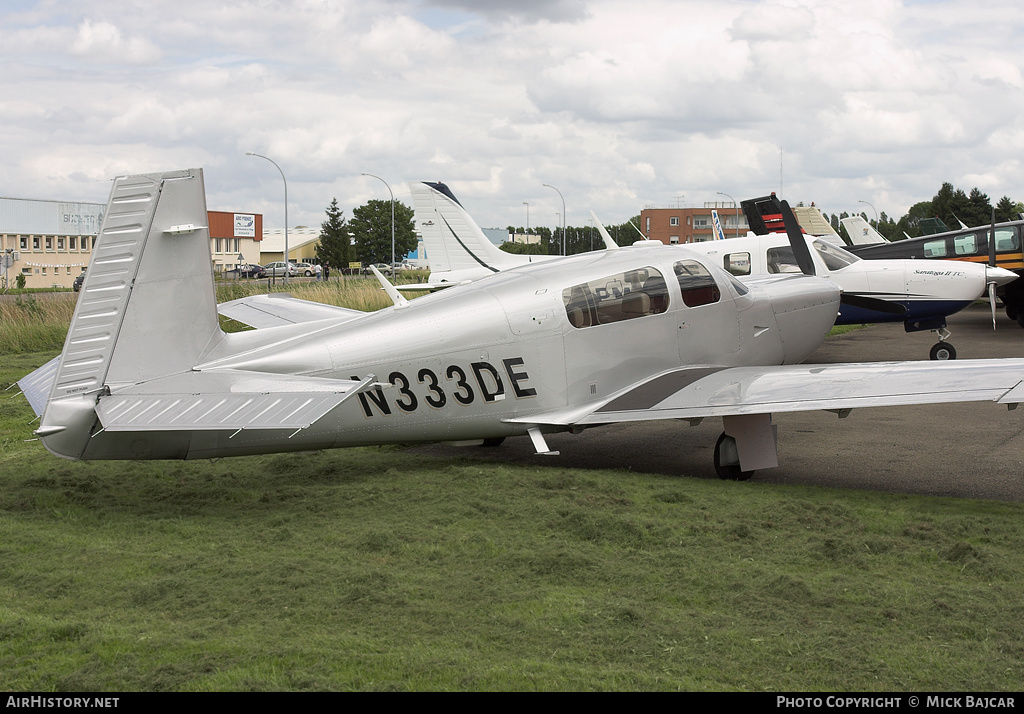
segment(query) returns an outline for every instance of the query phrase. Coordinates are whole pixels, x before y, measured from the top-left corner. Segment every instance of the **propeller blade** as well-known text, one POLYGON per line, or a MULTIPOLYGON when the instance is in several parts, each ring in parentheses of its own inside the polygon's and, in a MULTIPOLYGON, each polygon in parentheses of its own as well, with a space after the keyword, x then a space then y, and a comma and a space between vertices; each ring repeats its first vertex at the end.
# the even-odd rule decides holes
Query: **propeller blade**
POLYGON ((798 265, 803 273, 807 275, 815 275, 815 269, 813 260, 802 231, 787 201, 782 200, 780 206, 784 225, 798 265))
POLYGON ((995 331, 996 327, 996 284, 993 282, 988 282, 988 292, 991 310, 993 331, 995 331))
POLYGON ((907 309, 902 305, 898 303, 881 299, 846 293, 841 293, 840 298, 840 302, 854 307, 890 314, 904 316, 907 314, 907 309))

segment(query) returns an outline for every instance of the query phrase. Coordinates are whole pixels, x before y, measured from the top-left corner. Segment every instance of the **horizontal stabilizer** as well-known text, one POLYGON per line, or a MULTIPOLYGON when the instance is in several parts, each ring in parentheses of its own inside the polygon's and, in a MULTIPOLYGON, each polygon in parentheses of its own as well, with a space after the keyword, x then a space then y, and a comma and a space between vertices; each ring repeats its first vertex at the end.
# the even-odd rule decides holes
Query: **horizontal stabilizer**
POLYGON ((903 405, 987 401, 1012 404, 1024 398, 1024 359, 929 361, 729 368, 712 366, 683 368, 663 373, 637 383, 609 398, 586 408, 572 409, 510 421, 534 424, 580 425, 663 419, 675 419, 903 405))
POLYGON ((361 381, 328 379, 228 370, 190 372, 150 381, 100 398, 96 410, 103 428, 110 431, 173 431, 263 429, 302 429, 308 427, 346 400, 373 385, 373 375, 361 381))
POLYGON ((59 366, 61 357, 57 356, 18 381, 19 387, 26 397, 36 415, 41 416, 45 409, 59 366))
POLYGON ((365 312, 295 298, 285 293, 272 293, 246 297, 219 304, 217 308, 221 315, 258 329, 336 318, 349 320, 364 316, 365 312))

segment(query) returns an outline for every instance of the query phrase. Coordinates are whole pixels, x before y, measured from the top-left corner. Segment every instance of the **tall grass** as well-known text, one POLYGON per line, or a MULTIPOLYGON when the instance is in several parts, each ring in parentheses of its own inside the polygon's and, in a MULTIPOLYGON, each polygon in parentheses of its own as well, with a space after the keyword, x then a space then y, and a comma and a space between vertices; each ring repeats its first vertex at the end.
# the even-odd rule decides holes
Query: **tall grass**
MULTIPOLYGON (((293 282, 286 284, 279 280, 273 285, 266 279, 255 281, 219 282, 217 286, 217 299, 219 303, 263 293, 288 293, 295 298, 369 312, 379 310, 392 304, 376 279, 362 276, 346 276, 326 282, 293 282)), ((425 282, 426 275, 421 276, 402 274, 394 282, 398 284, 425 282)))
MULTIPOLYGON (((48 299, 39 299, 30 294, 0 301, 0 354, 6 355, 42 351, 58 351, 62 349, 75 307, 77 294, 63 293, 48 299)), ((218 281, 216 288, 218 303, 268 292, 288 293, 296 298, 370 312, 389 306, 391 302, 375 279, 357 276, 322 282, 293 282, 286 284, 279 280, 271 286, 266 280, 254 281, 218 281)), ((395 279, 398 284, 425 281, 426 275, 406 274, 395 279)))
POLYGON ((69 294, 49 299, 38 299, 31 295, 20 296, 12 300, 0 301, 0 354, 14 354, 50 350, 61 350, 74 309, 75 303, 69 294))

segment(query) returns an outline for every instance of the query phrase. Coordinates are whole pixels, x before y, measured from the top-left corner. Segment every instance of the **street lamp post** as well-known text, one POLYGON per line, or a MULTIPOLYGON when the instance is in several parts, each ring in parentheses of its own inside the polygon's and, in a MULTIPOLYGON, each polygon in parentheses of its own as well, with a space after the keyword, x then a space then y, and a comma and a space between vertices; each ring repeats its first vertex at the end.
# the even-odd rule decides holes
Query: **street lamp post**
POLYGON ((526 206, 526 236, 527 236, 526 240, 529 241, 530 230, 529 217, 529 203, 525 201, 521 203, 526 206))
POLYGON ((735 229, 737 239, 739 236, 739 210, 738 205, 734 198, 730 195, 724 192, 718 191, 717 194, 726 196, 732 200, 734 204, 735 212, 735 217, 736 225, 735 229))
POLYGON ((864 200, 858 200, 858 202, 863 203, 870 206, 875 214, 876 220, 876 230, 877 230, 879 223, 878 213, 874 206, 870 203, 864 200))
POLYGON ((278 170, 281 174, 284 185, 284 261, 285 265, 284 276, 284 282, 287 283, 288 279, 289 265, 288 252, 289 254, 288 235, 288 209, 287 182, 283 171, 278 164, 268 157, 252 152, 246 152, 246 155, 255 156, 270 161, 278 170))
POLYGON ((562 226, 563 230, 562 237, 562 249, 561 254, 565 256, 565 245, 566 223, 565 203, 561 193, 556 187, 545 183, 543 186, 551 188, 557 192, 561 198, 563 207, 562 216, 562 226))
POLYGON ((394 197, 393 192, 390 186, 385 180, 378 176, 366 172, 362 172, 362 175, 372 177, 382 181, 388 189, 391 196, 391 261, 390 265, 392 277, 394 277, 395 267, 395 229, 394 206, 394 197))

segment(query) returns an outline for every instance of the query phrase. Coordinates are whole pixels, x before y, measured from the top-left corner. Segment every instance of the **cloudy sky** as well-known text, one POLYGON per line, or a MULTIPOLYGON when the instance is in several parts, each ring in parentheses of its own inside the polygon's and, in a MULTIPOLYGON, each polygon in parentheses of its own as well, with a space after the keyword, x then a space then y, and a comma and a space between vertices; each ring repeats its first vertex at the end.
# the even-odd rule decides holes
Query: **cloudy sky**
POLYGON ((947 0, 297 0, 80 0, 4 0, 0 13, 0 196, 105 202, 112 176, 202 166, 210 209, 263 212, 267 228, 283 225, 281 177, 273 165, 245 151, 271 156, 288 175, 290 224, 316 226, 333 196, 345 210, 388 194, 384 184, 360 173, 378 174, 409 204, 408 180, 444 180, 483 227, 525 224, 528 201, 531 225, 554 225, 562 202, 546 183, 562 190, 570 224, 584 225, 593 209, 605 223, 619 223, 646 206, 692 205, 722 199, 719 190, 740 199, 776 190, 792 202, 814 202, 826 212, 867 210, 862 200, 898 219, 915 202, 931 198, 942 182, 1024 201, 1024 14, 1014 0, 947 0))

